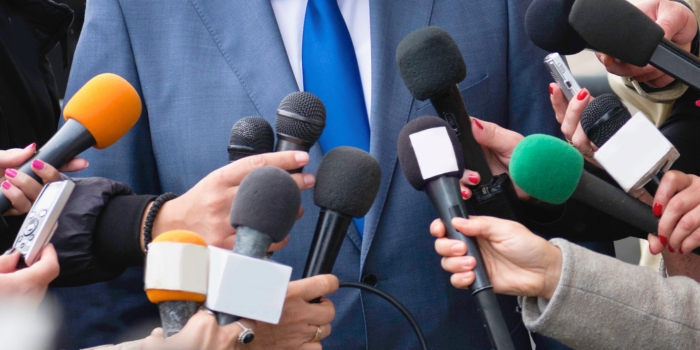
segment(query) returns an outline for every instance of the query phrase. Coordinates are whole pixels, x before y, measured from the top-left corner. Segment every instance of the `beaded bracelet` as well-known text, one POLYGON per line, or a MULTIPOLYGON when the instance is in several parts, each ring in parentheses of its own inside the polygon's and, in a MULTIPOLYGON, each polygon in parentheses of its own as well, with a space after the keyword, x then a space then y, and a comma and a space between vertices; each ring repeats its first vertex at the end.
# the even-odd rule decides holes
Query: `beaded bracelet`
POLYGON ((163 194, 156 198, 148 212, 144 226, 144 242, 145 252, 148 253, 148 246, 152 240, 152 229, 154 221, 156 216, 163 204, 169 201, 178 197, 175 193, 169 192, 163 194))

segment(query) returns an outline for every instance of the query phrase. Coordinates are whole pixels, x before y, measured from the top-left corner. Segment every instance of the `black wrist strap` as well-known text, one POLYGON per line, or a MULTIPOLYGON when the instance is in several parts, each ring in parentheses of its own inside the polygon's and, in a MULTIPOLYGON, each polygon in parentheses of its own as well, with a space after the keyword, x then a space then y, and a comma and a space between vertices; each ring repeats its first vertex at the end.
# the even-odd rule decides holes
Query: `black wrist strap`
POLYGON ((174 199, 178 197, 175 193, 168 192, 159 196, 153 203, 147 215, 146 220, 144 226, 144 242, 145 252, 148 253, 148 247, 152 240, 152 230, 154 221, 156 216, 163 204, 170 200, 174 199))

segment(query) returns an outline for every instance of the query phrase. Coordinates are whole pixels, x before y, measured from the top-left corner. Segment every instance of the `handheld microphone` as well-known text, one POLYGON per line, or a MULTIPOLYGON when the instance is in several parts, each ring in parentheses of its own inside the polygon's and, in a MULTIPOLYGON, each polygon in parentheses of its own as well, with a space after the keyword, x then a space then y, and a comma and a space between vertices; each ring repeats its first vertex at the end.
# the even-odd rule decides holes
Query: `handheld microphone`
POLYGON ((558 52, 563 55, 569 55, 578 53, 589 47, 585 40, 572 28, 568 21, 569 16, 574 0, 534 0, 529 6, 525 15, 525 29, 529 38, 535 45, 548 52, 558 52))
POLYGON ((676 149, 652 123, 641 113, 637 113, 633 118, 626 107, 619 98, 611 94, 606 94, 598 97, 589 103, 582 114, 581 121, 582 128, 592 142, 599 148, 594 157, 625 191, 633 194, 644 188, 654 197, 662 176, 671 166, 680 155, 676 149))
MULTIPOLYGON (((560 139, 547 135, 538 134, 525 137, 516 147, 512 153, 509 168, 513 180, 521 189, 535 198, 551 204, 561 204, 572 198, 599 210, 648 233, 657 234, 659 220, 653 213, 649 206, 610 184, 584 170, 584 160, 580 152, 560 139)), ((700 248, 696 248, 693 253, 700 254, 700 248)))
POLYGON ((303 273, 302 278, 331 273, 342 243, 352 219, 364 217, 371 207, 378 192, 381 178, 381 170, 379 164, 371 155, 364 151, 353 147, 342 146, 332 149, 322 158, 316 173, 316 183, 313 190, 314 203, 321 209, 312 243, 303 273))
MULTIPOLYGON (((271 165, 252 170, 242 181, 233 201, 230 216, 230 223, 236 230, 236 235, 233 253, 260 259, 264 258, 271 244, 281 242, 285 239, 295 223, 301 204, 301 196, 300 191, 296 183, 287 172, 271 165)), ((240 317, 217 312, 217 320, 220 326, 236 322, 240 317)))
POLYGON ((447 121, 458 137, 461 144, 464 161, 468 168, 479 173, 481 177, 481 184, 487 184, 492 180, 493 176, 480 146, 473 137, 469 115, 457 84, 466 78, 466 66, 460 50, 452 37, 442 28, 431 26, 418 29, 408 35, 399 43, 396 54, 396 59, 401 77, 414 98, 421 101, 429 99, 441 118, 447 121))
POLYGON ((271 126, 265 119, 259 117, 251 116, 240 119, 233 126, 230 135, 230 140, 228 148, 229 159, 229 163, 248 156, 265 153, 272 152, 274 144, 274 132, 271 126))
POLYGON ((624 0, 577 0, 572 7, 569 17, 569 22, 579 35, 600 51, 618 59, 636 66, 643 67, 649 64, 690 86, 700 91, 700 59, 691 54, 665 38, 663 29, 644 13, 632 4, 624 0))
MULTIPOLYGON (((318 141, 325 127, 326 113, 325 107, 321 100, 316 96, 307 92, 295 92, 285 97, 281 103, 277 112, 276 127, 277 137, 278 141, 275 147, 275 152, 284 151, 290 151, 294 150, 308 152, 313 145, 318 141)), ((301 172, 303 168, 292 170, 288 173, 297 173, 301 172)))
POLYGON ((450 124, 438 117, 419 117, 405 125, 399 135, 398 144, 398 155, 401 168, 409 183, 417 190, 426 192, 445 226, 448 238, 459 240, 467 244, 467 255, 476 258, 475 281, 469 288, 476 302, 492 345, 496 349, 514 349, 510 333, 502 316, 479 249, 476 239, 459 233, 451 224, 451 220, 456 217, 468 217, 460 192, 459 180, 464 172, 464 162, 459 141, 450 124))
MULTIPOLYGON (((26 174, 42 184, 42 179, 31 170, 32 161, 37 159, 58 168, 93 145, 96 149, 103 149, 113 144, 129 131, 137 121, 141 113, 141 100, 135 89, 124 79, 114 74, 106 73, 96 76, 86 83, 67 103, 63 111, 64 118, 66 122, 60 130, 31 158, 20 167, 18 171, 26 174)), ((12 203, 0 192, 0 215, 11 209, 12 203)))
POLYGON ((194 232, 182 230, 176 230, 164 233, 155 238, 149 246, 145 272, 145 287, 148 298, 152 303, 158 304, 164 336, 169 337, 179 332, 197 310, 198 306, 206 299, 207 288, 208 250, 204 239, 194 232))

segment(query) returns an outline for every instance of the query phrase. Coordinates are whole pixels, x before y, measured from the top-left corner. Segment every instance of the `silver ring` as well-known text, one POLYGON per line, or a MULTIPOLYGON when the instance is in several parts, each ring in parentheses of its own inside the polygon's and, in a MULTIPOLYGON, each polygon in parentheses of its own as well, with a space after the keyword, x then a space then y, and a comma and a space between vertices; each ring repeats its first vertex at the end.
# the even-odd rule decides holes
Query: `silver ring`
POLYGON ((251 343, 254 339, 254 332, 252 329, 248 328, 239 321, 234 322, 239 325, 243 330, 239 335, 238 338, 238 343, 243 345, 246 344, 251 343))
POLYGON ((214 317, 216 317, 216 316, 213 311, 203 306, 200 306, 199 310, 209 314, 214 317))

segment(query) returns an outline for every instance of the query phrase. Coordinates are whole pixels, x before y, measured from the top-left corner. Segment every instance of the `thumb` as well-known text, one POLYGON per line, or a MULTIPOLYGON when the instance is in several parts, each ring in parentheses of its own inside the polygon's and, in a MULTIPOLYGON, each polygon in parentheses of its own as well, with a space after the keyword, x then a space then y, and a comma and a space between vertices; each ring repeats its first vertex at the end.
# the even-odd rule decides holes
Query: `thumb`
POLYGON ((523 136, 513 131, 505 129, 494 123, 482 121, 472 117, 472 121, 473 125, 472 129, 474 138, 480 145, 489 149, 496 153, 500 154, 509 155, 515 147, 523 138, 523 136))
POLYGON ((19 259, 20 255, 19 251, 15 250, 14 252, 8 255, 4 255, 0 256, 0 274, 4 274, 14 272, 17 266, 19 259))
POLYGON ((656 22, 664 31, 665 38, 674 42, 679 45, 690 43, 696 34, 697 30, 697 21, 692 11, 682 4, 675 2, 668 2, 666 3, 660 3, 657 15, 656 22))

